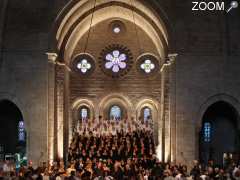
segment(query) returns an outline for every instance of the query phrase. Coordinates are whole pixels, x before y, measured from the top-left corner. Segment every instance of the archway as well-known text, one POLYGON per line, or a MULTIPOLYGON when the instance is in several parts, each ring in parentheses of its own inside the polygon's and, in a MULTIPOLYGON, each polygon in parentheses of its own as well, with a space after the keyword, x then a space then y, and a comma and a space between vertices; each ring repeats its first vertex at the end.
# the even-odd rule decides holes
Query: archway
POLYGON ((0 141, 1 151, 0 153, 2 157, 1 158, 7 157, 11 157, 17 153, 21 155, 21 157, 24 157, 26 153, 26 134, 23 115, 22 114, 19 108, 12 102, 8 100, 1 100, 0 103, 0 120, 1 124, 0 129, 0 141))
POLYGON ((200 145, 199 154, 201 162, 206 163, 210 160, 213 160, 215 164, 224 165, 224 155, 229 154, 233 154, 233 160, 235 155, 235 158, 239 149, 239 135, 238 124, 239 126, 238 120, 239 116, 236 110, 233 106, 226 102, 222 101, 218 101, 210 106, 208 108, 204 114, 202 120, 202 127, 200 132, 199 141, 200 145))
POLYGON ((120 96, 120 95, 113 94, 109 96, 103 98, 99 105, 99 108, 100 114, 105 120, 115 118, 111 116, 113 115, 111 111, 112 110, 114 110, 114 112, 120 115, 119 119, 125 119, 130 118, 132 113, 131 114, 132 105, 127 101, 125 97, 120 96), (115 111, 116 110, 120 110, 120 113, 115 111))
MULTIPOLYGON (((57 69, 56 78, 57 84, 66 84, 58 88, 58 86, 56 91, 61 93, 63 88, 67 93, 64 93, 64 100, 72 104, 74 99, 81 97, 92 100, 94 104, 95 117, 100 117, 105 120, 110 119, 112 116, 110 112, 111 108, 117 106, 117 110, 122 110, 117 115, 115 119, 131 119, 135 119, 144 107, 134 109, 134 105, 138 106, 137 102, 144 97, 151 97, 158 100, 162 88, 160 67, 164 62, 169 53, 170 39, 167 28, 161 16, 160 10, 156 11, 152 8, 151 4, 141 0, 133 1, 135 2, 118 0, 110 1, 100 1, 96 3, 92 0, 80 0, 82 1, 71 2, 63 9, 56 20, 55 32, 53 35, 56 42, 54 52, 58 55, 56 60, 57 69), (139 61, 141 57, 152 58, 149 66, 154 69, 151 78, 143 66, 146 61, 139 61), (126 63, 117 63, 114 67, 108 62, 112 55, 116 56, 121 55, 116 60, 126 61, 126 63), (62 79, 61 74, 65 74, 67 78, 62 79), (117 32, 114 30, 117 26, 117 32), (157 92, 153 94, 151 91, 157 92), (149 87, 152 87, 150 92, 149 87), (69 86, 70 91, 67 90, 69 86)), ((154 130, 154 136, 157 143, 159 138, 158 133, 160 117, 160 105, 153 108, 151 104, 145 104, 151 111, 152 118, 155 123, 154 130)), ((74 127, 73 121, 75 116, 75 111, 68 116, 69 111, 65 110, 65 121, 67 126, 74 127)), ((64 136, 64 142, 70 142, 72 135, 72 128, 69 128, 69 133, 64 136)), ((57 114, 56 119, 62 121, 62 117, 61 112, 57 114)), ((62 141, 61 137, 58 141, 62 141)))
POLYGON ((158 132, 162 130, 161 129, 159 125, 160 122, 159 121, 160 114, 159 109, 159 105, 158 101, 157 101, 153 99, 148 97, 143 97, 136 105, 136 119, 139 120, 143 119, 144 117, 144 109, 146 109, 146 108, 150 110, 150 120, 153 126, 153 133, 156 146, 158 144, 159 146, 161 142, 159 141, 162 137, 161 138, 161 133, 158 132))

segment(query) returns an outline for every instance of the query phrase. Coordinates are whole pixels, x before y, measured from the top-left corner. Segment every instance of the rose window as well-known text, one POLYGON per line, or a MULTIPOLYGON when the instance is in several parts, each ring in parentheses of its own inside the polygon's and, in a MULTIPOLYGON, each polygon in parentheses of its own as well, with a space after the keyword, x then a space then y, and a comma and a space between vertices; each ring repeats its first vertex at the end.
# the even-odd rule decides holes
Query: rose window
POLYGON ((112 77, 119 77, 123 76, 129 72, 131 68, 133 63, 132 59, 132 55, 130 51, 126 47, 119 45, 111 45, 107 47, 101 52, 101 56, 99 58, 99 63, 101 68, 104 73, 112 77))
POLYGON ((151 71, 153 71, 155 67, 154 63, 152 63, 152 61, 148 59, 144 61, 141 65, 141 69, 145 71, 145 73, 151 73, 151 71))
POLYGON ((137 69, 140 74, 146 77, 154 77, 151 75, 157 74, 157 71, 158 73, 160 68, 159 63, 159 61, 156 56, 149 54, 144 54, 139 57, 138 56, 137 65, 137 69))
POLYGON ((114 51, 108 54, 107 54, 105 59, 106 59, 105 67, 108 69, 112 69, 112 71, 116 73, 119 72, 120 69, 122 69, 126 68, 127 65, 125 61, 127 60, 126 54, 122 53, 121 54, 119 50, 114 50, 114 51))
POLYGON ((91 64, 87 61, 89 60, 84 59, 82 60, 77 64, 77 68, 83 73, 85 74, 87 71, 91 69, 91 64))
POLYGON ((95 62, 92 56, 88 54, 79 54, 81 55, 77 55, 72 62, 72 67, 75 71, 76 72, 80 73, 78 74, 84 77, 88 75, 92 74, 92 73, 95 69, 95 62))

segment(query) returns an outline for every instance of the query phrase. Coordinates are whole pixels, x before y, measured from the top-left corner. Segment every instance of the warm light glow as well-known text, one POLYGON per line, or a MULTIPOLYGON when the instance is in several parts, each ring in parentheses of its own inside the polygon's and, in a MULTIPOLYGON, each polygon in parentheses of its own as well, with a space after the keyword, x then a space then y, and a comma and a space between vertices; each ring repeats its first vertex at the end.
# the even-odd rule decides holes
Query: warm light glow
POLYGON ((58 136, 58 156, 59 158, 63 158, 63 120, 61 117, 61 120, 59 121, 58 130, 58 134, 57 132, 58 136))
POLYGON ((52 163, 54 159, 54 137, 49 137, 49 141, 50 141, 49 143, 49 147, 48 152, 49 150, 49 155, 48 159, 50 163, 52 163))
POLYGON ((169 139, 168 137, 168 142, 165 144, 169 145, 165 148, 165 159, 164 157, 166 163, 167 162, 170 160, 170 151, 169 144, 170 146, 169 139))
MULTIPOLYGON (((63 106, 62 105, 58 105, 60 106, 58 107, 57 120, 58 118, 57 127, 57 146, 58 158, 63 158, 63 123, 64 125, 63 117, 64 117, 62 109, 63 109, 63 106)), ((60 96, 59 96, 57 100, 59 104, 62 102, 60 96)), ((59 90, 61 92, 57 92, 60 93, 58 94, 63 96, 62 92, 59 90)))
POLYGON ((161 161, 162 161, 162 150, 160 144, 156 147, 156 155, 158 160, 161 161))
MULTIPOLYGON (((69 62, 73 54, 76 47, 83 36, 87 33, 89 29, 89 25, 91 20, 91 16, 90 15, 85 18, 85 19, 78 23, 68 40, 66 44, 64 56, 65 62, 69 62)), ((167 44, 167 39, 163 39, 160 37, 158 32, 155 27, 153 27, 151 23, 146 19, 137 13, 135 16, 135 22, 137 26, 141 27, 149 38, 151 39, 155 46, 161 58, 165 57, 165 44, 167 44)), ((110 7, 101 8, 96 11, 95 11, 93 20, 92 21, 92 26, 94 26, 110 18, 116 17, 129 21, 133 22, 131 14, 133 12, 123 7, 112 6, 108 6, 110 7), (121 12, 125 12, 126 13, 121 13, 121 12), (105 12, 107 11, 108 13, 105 12)), ((63 40, 68 31, 71 26, 71 24, 79 18, 79 16, 71 16, 71 18, 70 18, 66 21, 67 23, 62 24, 62 28, 60 28, 58 34, 57 38, 58 42, 58 48, 59 50, 62 44, 62 43, 66 43, 63 40)), ((163 26, 159 24, 158 29, 162 34, 166 34, 164 28, 163 30, 163 26)), ((83 12, 83 10, 79 10, 78 13, 83 12)), ((153 17, 155 16, 151 16, 151 20, 153 17)))

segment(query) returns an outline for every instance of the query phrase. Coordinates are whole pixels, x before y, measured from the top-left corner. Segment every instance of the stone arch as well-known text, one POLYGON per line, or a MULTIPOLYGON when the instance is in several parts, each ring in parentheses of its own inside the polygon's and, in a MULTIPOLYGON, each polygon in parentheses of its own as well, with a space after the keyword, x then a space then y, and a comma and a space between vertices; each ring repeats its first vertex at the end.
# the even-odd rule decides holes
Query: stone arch
MULTIPOLYGON (((13 132, 12 137, 9 137, 8 141, 10 139, 13 145, 10 149, 11 149, 14 151, 15 148, 15 152, 19 152, 20 149, 17 150, 17 147, 20 147, 21 149, 21 152, 28 157, 29 147, 29 140, 27 137, 29 136, 30 132, 28 128, 29 126, 28 121, 26 121, 26 110, 21 102, 16 96, 9 93, 0 93, 0 97, 1 107, 3 104, 5 109, 6 105, 12 114, 13 110, 15 113, 7 120, 11 120, 12 121, 7 121, 6 125, 3 121, 4 126, 2 127, 9 127, 9 132, 13 132), (20 143, 19 145, 18 132, 19 122, 23 122, 22 121, 24 122, 24 126, 25 140, 20 143), (24 151, 22 151, 23 150, 22 148, 24 147, 24 151), (13 147, 14 145, 15 147, 14 149, 13 147), (18 119, 15 118, 20 118, 18 119), (15 129, 14 127, 15 125, 15 129)), ((9 118, 9 115, 7 115, 7 118, 9 118)), ((10 153, 14 153, 12 152, 7 152, 10 153)), ((5 111, 2 112, 5 113, 5 111)))
POLYGON ((157 118, 156 119, 158 118, 158 108, 159 110, 158 106, 159 107, 158 103, 154 100, 149 98, 145 98, 141 100, 137 103, 135 111, 136 111, 136 118, 137 120, 140 115, 142 108, 144 108, 146 106, 150 107, 153 113, 153 118, 157 118))
MULTIPOLYGON (((134 21, 130 18, 124 17, 124 13, 119 13, 111 8, 118 7, 123 8, 124 11, 134 11, 136 17, 136 23, 139 27, 146 26, 144 29, 148 34, 151 38, 156 46, 158 47, 161 57, 165 58, 169 50, 168 47, 174 47, 171 45, 169 45, 170 40, 169 35, 167 29, 171 29, 171 26, 166 15, 161 8, 159 4, 155 1, 151 0, 151 4, 142 0, 137 0, 133 2, 125 0, 116 0, 108 2, 99 2, 97 3, 94 11, 97 15, 97 19, 93 19, 93 26, 100 22, 111 17, 116 17, 125 19, 130 21, 134 21), (108 13, 105 13, 108 8, 108 13), (96 13, 102 13, 100 15, 96 13)), ((62 10, 59 14, 55 22, 52 32, 52 36, 51 41, 56 43, 52 45, 57 53, 59 53, 59 58, 68 61, 72 58, 71 56, 74 48, 76 44, 83 34, 88 30, 89 26, 83 26, 89 24, 91 15, 93 11, 93 1, 82 0, 80 1, 70 1, 62 10)))
MULTIPOLYGON (((230 95, 222 93, 223 94, 217 94, 209 97, 205 102, 200 105, 200 107, 195 116, 196 121, 197 120, 195 128, 195 158, 198 159, 199 157, 199 133, 201 130, 202 125, 203 117, 208 108, 215 103, 218 102, 222 101, 227 103, 233 107, 237 112, 239 115, 240 109, 240 103, 238 99, 230 95)), ((237 121, 239 122, 239 116, 237 121)), ((240 123, 238 123, 238 127, 239 125, 240 123)))
POLYGON ((27 108, 25 108, 25 106, 22 101, 13 94, 10 93, 0 92, 0 100, 8 100, 14 103, 20 110, 24 118, 26 128, 28 131, 29 126, 30 128, 30 123, 29 118, 30 120, 29 115, 29 113, 27 108))
POLYGON ((98 106, 99 108, 99 114, 104 118, 102 119, 108 118, 108 114, 109 108, 113 105, 117 105, 121 107, 123 111, 123 114, 124 118, 128 117, 128 118, 132 117, 133 113, 132 103, 128 100, 128 98, 122 95, 118 94, 112 94, 107 96, 102 99, 98 106))
MULTIPOLYGON (((208 108, 209 107, 213 104, 219 101, 223 101, 229 104, 235 108, 238 113, 240 113, 240 104, 239 100, 232 96, 227 94, 218 94, 210 97, 202 104, 201 105, 197 113, 197 115, 195 119, 197 119, 197 121, 196 126, 198 130, 200 130, 202 122, 202 118, 204 114, 208 108)), ((238 120, 239 122, 239 119, 238 120)))
POLYGON ((72 103, 72 108, 71 112, 72 116, 73 127, 75 126, 78 119, 79 108, 82 106, 87 106, 85 107, 89 108, 90 112, 90 119, 94 118, 95 116, 94 105, 92 101, 86 98, 80 98, 76 100, 75 100, 73 104, 72 103))
POLYGON ((160 119, 159 104, 156 100, 152 99, 153 98, 143 97, 136 105, 135 113, 136 119, 137 121, 142 109, 143 108, 146 106, 150 107, 152 111, 153 128, 154 139, 156 144, 158 144, 160 142, 159 135, 159 129, 160 131, 159 124, 160 124, 159 119, 160 119))

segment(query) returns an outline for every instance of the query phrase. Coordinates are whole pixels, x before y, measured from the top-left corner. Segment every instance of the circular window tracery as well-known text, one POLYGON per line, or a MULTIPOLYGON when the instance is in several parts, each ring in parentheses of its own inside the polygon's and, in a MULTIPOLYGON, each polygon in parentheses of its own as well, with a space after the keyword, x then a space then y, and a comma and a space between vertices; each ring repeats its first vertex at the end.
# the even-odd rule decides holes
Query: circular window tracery
POLYGON ((145 73, 151 73, 151 70, 152 72, 155 68, 155 64, 153 63, 152 62, 150 59, 146 59, 141 65, 141 67, 140 65, 141 69, 145 71, 145 73))
POLYGON ((117 34, 121 32, 121 28, 119 26, 115 26, 113 29, 113 31, 116 35, 117 34))
POLYGON ((104 73, 112 77, 119 77, 123 76, 129 72, 131 68, 133 63, 132 58, 133 60, 130 50, 123 46, 119 45, 111 45, 102 50, 101 55, 99 58, 99 63, 104 73))
POLYGON ((106 55, 105 60, 106 60, 105 64, 105 68, 108 69, 113 69, 111 70, 115 73, 117 73, 121 70, 119 69, 125 69, 127 65, 125 61, 127 60, 126 54, 122 53, 121 54, 119 50, 115 50, 111 52, 106 55))
POLYGON ((83 76, 90 75, 95 69, 95 64, 94 60, 92 56, 88 54, 80 54, 76 56, 73 61, 72 65, 73 69, 81 75, 83 76))
POLYGON ((112 35, 117 36, 121 34, 121 35, 125 33, 126 32, 126 28, 124 24, 121 20, 114 20, 110 22, 109 29, 112 34, 112 35))
POLYGON ((88 61, 87 59, 83 59, 77 64, 77 68, 84 74, 88 72, 86 71, 89 71, 91 69, 91 65, 88 61))
POLYGON ((158 59, 153 55, 149 54, 145 54, 143 55, 142 55, 138 58, 137 63, 137 69, 140 74, 144 76, 149 77, 155 74, 159 71, 159 67, 160 68, 158 59))

